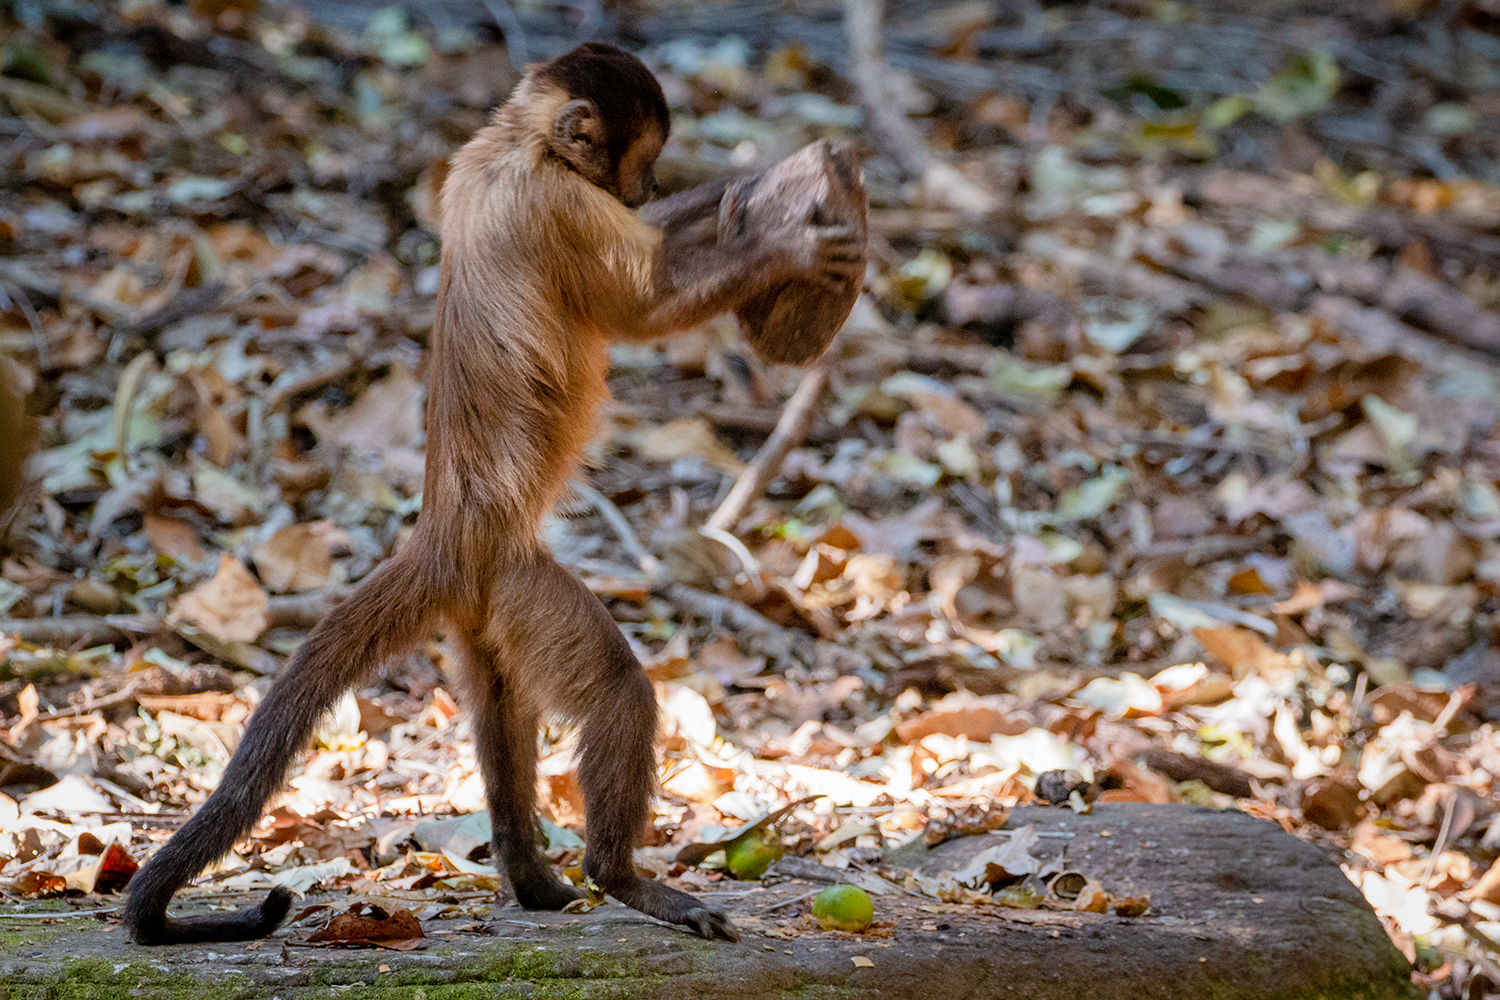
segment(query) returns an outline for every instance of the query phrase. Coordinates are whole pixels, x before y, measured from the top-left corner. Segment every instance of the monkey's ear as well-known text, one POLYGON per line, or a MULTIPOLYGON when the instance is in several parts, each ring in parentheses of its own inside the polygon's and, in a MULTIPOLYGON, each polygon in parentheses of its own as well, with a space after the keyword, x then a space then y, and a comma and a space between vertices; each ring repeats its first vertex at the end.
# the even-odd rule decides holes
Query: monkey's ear
POLYGON ((559 111, 553 123, 552 143, 556 151, 580 168, 593 163, 602 151, 604 137, 601 118, 593 102, 582 99, 574 99, 566 103, 559 111))

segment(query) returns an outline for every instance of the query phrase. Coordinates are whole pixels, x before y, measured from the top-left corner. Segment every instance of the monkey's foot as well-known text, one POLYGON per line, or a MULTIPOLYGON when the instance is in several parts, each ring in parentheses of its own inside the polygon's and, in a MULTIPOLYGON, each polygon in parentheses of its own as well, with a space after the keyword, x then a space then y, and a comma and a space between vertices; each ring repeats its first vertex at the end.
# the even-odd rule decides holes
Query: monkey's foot
POLYGON ((605 884, 605 891, 626 905, 649 916, 688 928, 701 937, 711 940, 717 938, 733 942, 741 940, 736 926, 722 913, 708 907, 690 895, 653 881, 633 875, 629 881, 618 884, 605 884))
POLYGON ((507 870, 516 901, 527 910, 560 911, 572 901, 587 897, 587 890, 562 883, 546 867, 539 871, 532 871, 523 876, 518 873, 507 870))

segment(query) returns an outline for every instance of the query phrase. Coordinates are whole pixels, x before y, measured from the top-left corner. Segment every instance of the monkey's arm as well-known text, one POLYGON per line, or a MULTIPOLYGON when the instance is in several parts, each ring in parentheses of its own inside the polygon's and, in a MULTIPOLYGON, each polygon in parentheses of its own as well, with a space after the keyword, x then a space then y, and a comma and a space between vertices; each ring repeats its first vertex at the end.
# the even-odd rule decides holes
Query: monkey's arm
POLYGON ((806 361, 822 352, 847 315, 861 286, 864 272, 866 199, 852 148, 820 140, 756 175, 706 185, 646 206, 639 217, 661 235, 654 246, 648 281, 641 284, 629 309, 610 324, 619 337, 646 339, 685 329, 724 311, 735 311, 754 348, 769 361, 806 361))

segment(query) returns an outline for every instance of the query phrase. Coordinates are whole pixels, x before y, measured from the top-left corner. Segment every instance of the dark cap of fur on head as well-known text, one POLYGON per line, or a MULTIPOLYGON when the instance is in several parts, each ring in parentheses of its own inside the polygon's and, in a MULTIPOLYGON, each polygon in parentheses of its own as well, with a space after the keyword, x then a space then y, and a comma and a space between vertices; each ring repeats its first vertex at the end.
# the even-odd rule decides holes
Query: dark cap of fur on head
POLYGON ((541 75, 564 89, 571 98, 591 101, 609 127, 610 153, 616 157, 622 156, 631 141, 653 120, 659 127, 664 140, 670 130, 670 114, 660 85, 652 73, 638 58, 612 45, 598 42, 587 42, 547 63, 541 70, 541 75))

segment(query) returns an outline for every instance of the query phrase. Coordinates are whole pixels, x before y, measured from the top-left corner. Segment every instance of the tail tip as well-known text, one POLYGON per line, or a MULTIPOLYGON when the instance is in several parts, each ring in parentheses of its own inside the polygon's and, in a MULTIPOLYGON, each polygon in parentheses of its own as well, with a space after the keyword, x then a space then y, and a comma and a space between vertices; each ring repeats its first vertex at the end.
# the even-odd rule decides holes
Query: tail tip
POLYGON ((289 911, 294 897, 292 891, 286 887, 278 885, 272 888, 258 908, 260 919, 260 926, 264 928, 264 933, 268 934, 276 929, 286 917, 289 911))

